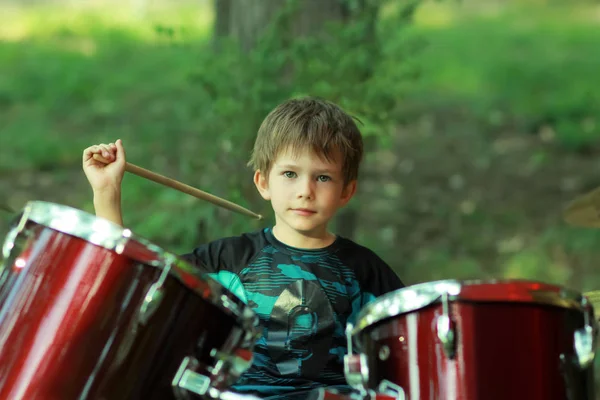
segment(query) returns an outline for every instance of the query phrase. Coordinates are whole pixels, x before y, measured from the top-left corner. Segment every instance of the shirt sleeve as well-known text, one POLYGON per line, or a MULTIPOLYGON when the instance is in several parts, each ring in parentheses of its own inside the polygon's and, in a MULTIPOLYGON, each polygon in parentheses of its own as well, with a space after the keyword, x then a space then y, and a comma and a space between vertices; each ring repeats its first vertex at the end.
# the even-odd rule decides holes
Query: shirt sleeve
POLYGON ((404 283, 400 279, 390 266, 373 252, 369 258, 369 260, 366 273, 364 277, 363 286, 364 290, 371 293, 376 297, 396 290, 405 287, 404 283))
POLYGON ((181 258, 195 266, 202 272, 214 279, 245 302, 247 301, 246 293, 240 278, 240 275, 256 254, 261 245, 260 236, 251 234, 246 234, 241 236, 221 239, 204 244, 195 248, 192 252, 181 255, 181 258))
POLYGON ((387 293, 403 288, 404 284, 390 266, 372 251, 349 240, 343 248, 341 253, 344 258, 344 262, 351 267, 358 282, 358 290, 353 294, 352 303, 352 311, 349 316, 347 322, 353 324, 360 313, 366 305, 374 301, 379 297, 387 293))
POLYGON ((218 273, 220 269, 225 263, 221 260, 223 253, 223 244, 221 240, 217 241, 211 242, 196 247, 192 252, 181 255, 181 258, 195 266, 205 273, 218 273))
POLYGON ((355 272, 360 288, 360 305, 363 306, 381 295, 403 288, 405 286, 393 269, 383 260, 371 250, 365 247, 348 240, 345 245, 342 252, 346 261, 352 268, 355 272))

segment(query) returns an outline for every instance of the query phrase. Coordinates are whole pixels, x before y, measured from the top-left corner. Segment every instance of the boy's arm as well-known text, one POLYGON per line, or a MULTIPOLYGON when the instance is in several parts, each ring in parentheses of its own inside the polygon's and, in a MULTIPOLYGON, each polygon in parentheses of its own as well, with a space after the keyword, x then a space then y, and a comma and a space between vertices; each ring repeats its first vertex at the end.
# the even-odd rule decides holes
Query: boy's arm
POLYGON ((82 165, 84 172, 93 191, 93 200, 96 216, 106 219, 123 227, 121 204, 121 184, 125 170, 126 158, 125 150, 120 139, 114 143, 94 145, 87 148, 83 151, 82 165), (95 158, 95 156, 100 156, 100 161, 95 158))
POLYGON ((96 216, 106 219, 118 225, 123 226, 121 203, 121 195, 120 190, 116 192, 112 192, 106 193, 107 192, 98 193, 94 192, 93 202, 96 216))

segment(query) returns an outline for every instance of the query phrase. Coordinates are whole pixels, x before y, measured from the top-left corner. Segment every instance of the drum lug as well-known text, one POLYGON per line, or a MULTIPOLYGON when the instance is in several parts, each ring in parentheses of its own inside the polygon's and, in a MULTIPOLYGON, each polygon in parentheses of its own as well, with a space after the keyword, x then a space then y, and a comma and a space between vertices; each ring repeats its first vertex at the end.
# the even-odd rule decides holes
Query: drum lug
POLYGON ((348 384, 353 388, 364 394, 367 392, 369 377, 369 373, 367 361, 365 354, 349 354, 344 356, 344 375, 348 384))
POLYGON ((167 263, 161 273, 157 281, 151 285, 145 296, 139 311, 138 320, 140 324, 145 325, 153 314, 155 313, 164 296, 164 288, 163 286, 165 281, 169 275, 171 267, 171 263, 167 263))
POLYGON ((18 227, 13 227, 8 233, 5 239, 2 249, 2 257, 0 260, 0 288, 3 286, 10 273, 8 270, 9 264, 17 260, 11 260, 10 257, 12 251, 15 246, 20 230, 18 227))
POLYGON ((579 329, 574 332, 574 346, 577 364, 581 369, 585 369, 592 365, 595 357, 596 337, 596 333, 594 328, 589 321, 595 319, 589 315, 593 312, 587 298, 583 297, 582 304, 584 311, 584 327, 579 329))
POLYGON ((176 373, 172 383, 174 394, 176 399, 189 399, 189 392, 202 396, 207 394, 211 387, 211 381, 209 377, 203 375, 193 371, 193 370, 198 368, 199 364, 195 358, 191 357, 185 357, 176 373))
POLYGON ((18 223, 14 226, 10 230, 7 235, 3 244, 2 251, 2 256, 4 260, 8 259, 15 244, 16 239, 21 232, 25 230, 25 226, 28 220, 29 216, 28 210, 25 210, 23 214, 20 218, 18 223))
POLYGON ((344 373, 347 383, 353 388, 359 391, 362 396, 366 395, 368 391, 369 372, 368 367, 367 359, 365 354, 353 354, 352 343, 352 335, 353 325, 349 323, 346 328, 346 333, 348 354, 344 356, 344 373))
MULTIPOLYGON (((174 395, 177 400, 191 400, 197 398, 189 395, 190 392, 205 398, 212 398, 222 400, 240 400, 244 399, 249 400, 259 400, 259 398, 252 396, 246 396, 235 393, 219 390, 213 386, 213 380, 208 376, 193 371, 198 369, 200 365, 197 359, 193 357, 185 357, 174 377, 172 384, 174 395)), ((211 368, 211 375, 215 375, 218 365, 223 362, 220 360, 215 367, 211 368)), ((222 356, 214 349, 211 353, 216 357, 222 356)), ((234 358, 229 355, 228 359, 234 358)))
POLYGON ((27 260, 19 257, 19 252, 21 251, 25 241, 31 237, 32 233, 29 229, 26 229, 26 224, 28 220, 28 212, 25 212, 21 217, 18 223, 9 230, 2 247, 2 252, 0 255, 0 290, 9 278, 10 273, 9 268, 12 265, 18 268, 22 268, 26 266, 27 260), (10 257, 14 250, 16 250, 13 257, 10 257))
POLYGON ((590 326, 586 326, 583 328, 579 329, 574 332, 574 341, 575 351, 577 358, 577 362, 580 368, 585 369, 589 367, 593 363, 595 356, 595 352, 593 346, 594 339, 593 338, 593 328, 590 326))
POLYGON ((221 375, 225 373, 234 377, 237 378, 247 371, 252 364, 254 358, 252 351, 245 349, 236 349, 233 354, 229 354, 222 352, 220 352, 216 349, 212 349, 210 355, 215 358, 217 362, 214 367, 208 367, 209 372, 213 375, 221 375))
POLYGON ((382 380, 378 388, 378 394, 382 394, 391 397, 395 400, 406 400, 405 392, 402 387, 396 384, 386 380, 382 380))
POLYGON ((5 239, 5 241, 2 248, 2 255, 4 259, 8 259, 13 248, 17 237, 20 232, 20 231, 17 227, 13 227, 8 233, 5 239))
POLYGON ((152 315, 153 315, 161 301, 164 296, 164 290, 161 284, 157 283, 152 284, 145 296, 139 313, 139 322, 144 326, 152 315))
POLYGON ((449 297, 447 292, 442 294, 442 310, 443 314, 437 318, 437 335, 441 342, 448 359, 453 359, 455 355, 456 343, 456 334, 453 322, 450 314, 449 297))

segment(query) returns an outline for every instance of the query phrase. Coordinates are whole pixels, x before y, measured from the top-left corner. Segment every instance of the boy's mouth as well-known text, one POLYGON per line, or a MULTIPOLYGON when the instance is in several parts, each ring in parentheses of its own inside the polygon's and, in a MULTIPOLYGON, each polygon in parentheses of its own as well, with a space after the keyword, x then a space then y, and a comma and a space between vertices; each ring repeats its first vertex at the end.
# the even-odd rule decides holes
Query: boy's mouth
POLYGON ((316 212, 316 211, 308 209, 302 208, 293 208, 292 211, 297 214, 305 216, 315 214, 316 212))

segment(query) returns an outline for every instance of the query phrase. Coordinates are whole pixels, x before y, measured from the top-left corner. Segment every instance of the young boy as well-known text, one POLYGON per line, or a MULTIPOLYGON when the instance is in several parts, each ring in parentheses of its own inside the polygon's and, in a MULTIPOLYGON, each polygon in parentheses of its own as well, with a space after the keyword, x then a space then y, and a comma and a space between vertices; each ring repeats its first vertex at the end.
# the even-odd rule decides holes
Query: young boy
MULTIPOLYGON (((362 137, 353 119, 335 104, 315 98, 301 98, 287 101, 275 108, 265 119, 258 132, 250 163, 254 170, 254 183, 264 199, 270 201, 275 214, 275 226, 260 231, 218 240, 202 245, 183 257, 211 275, 251 306, 260 318, 264 336, 256 343, 254 364, 231 389, 237 392, 251 394, 264 398, 305 399, 312 388, 325 387, 347 388, 343 372, 343 357, 346 353, 345 328, 366 303, 387 292, 403 287, 402 283, 391 269, 370 250, 328 231, 328 224, 338 209, 346 205, 355 193, 359 167, 363 153, 362 137)), ((122 225, 120 190, 125 161, 125 151, 119 139, 115 144, 91 146, 83 152, 83 169, 93 189, 96 214, 122 225), (105 165, 94 160, 92 154, 99 154, 113 162, 105 165)))

